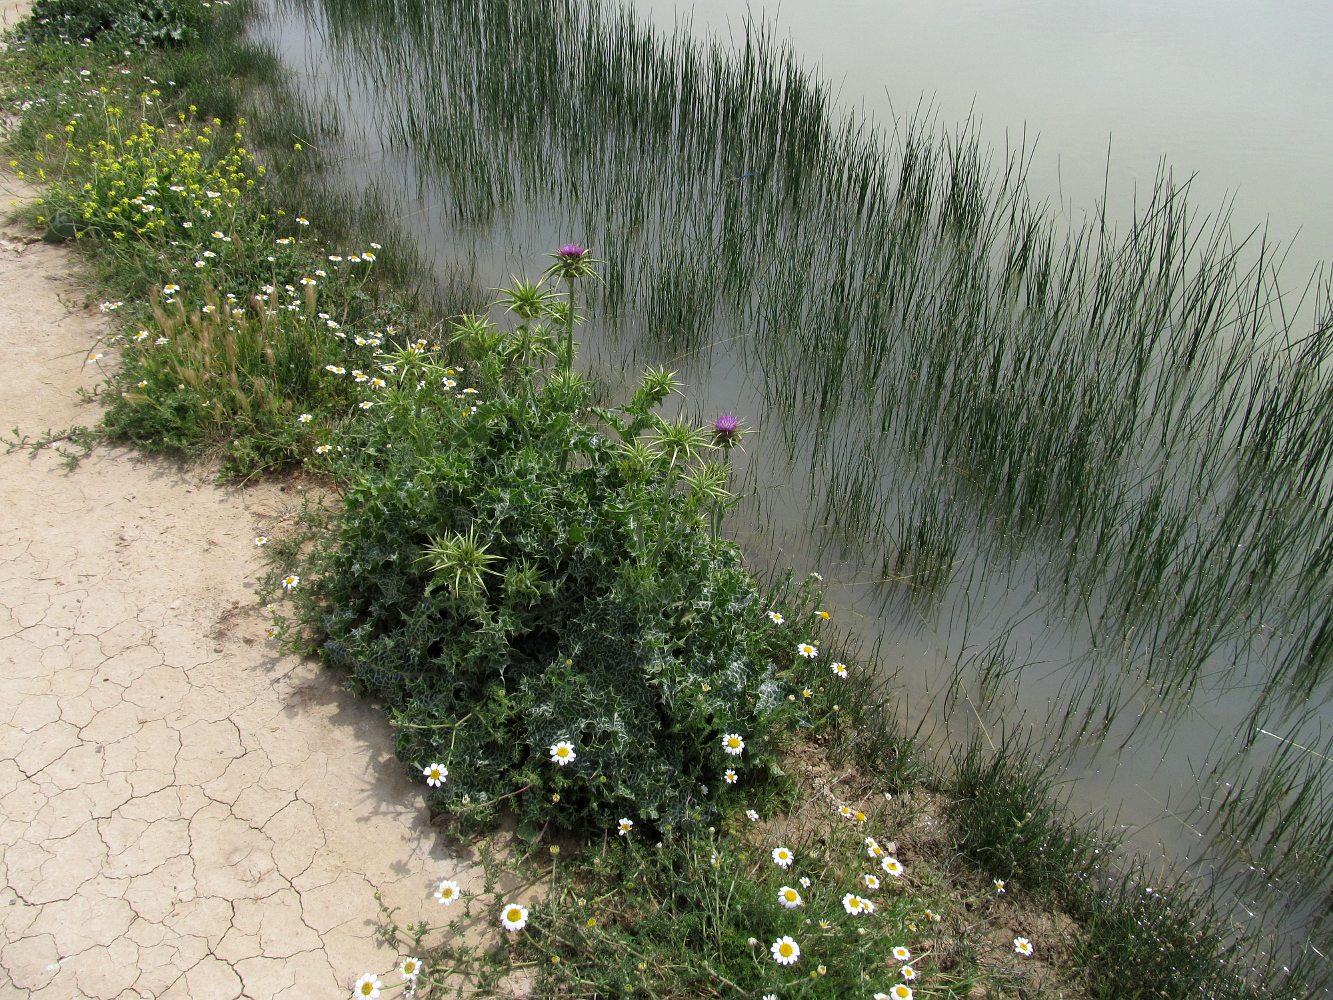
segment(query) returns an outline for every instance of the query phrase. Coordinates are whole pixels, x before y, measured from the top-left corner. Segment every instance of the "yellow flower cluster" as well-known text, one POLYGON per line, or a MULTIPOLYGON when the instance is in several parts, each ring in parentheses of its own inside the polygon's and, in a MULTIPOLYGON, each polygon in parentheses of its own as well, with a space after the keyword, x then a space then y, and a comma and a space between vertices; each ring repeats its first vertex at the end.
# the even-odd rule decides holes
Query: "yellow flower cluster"
POLYGON ((197 220, 231 219, 241 197, 265 171, 242 144, 241 132, 226 133, 216 118, 210 123, 191 122, 183 113, 164 127, 142 120, 131 127, 121 126, 125 111, 113 105, 107 108, 107 135, 75 151, 74 162, 80 163, 82 184, 72 180, 54 193, 56 202, 67 201, 69 210, 84 225, 118 235, 132 233, 149 237, 193 226, 197 220))

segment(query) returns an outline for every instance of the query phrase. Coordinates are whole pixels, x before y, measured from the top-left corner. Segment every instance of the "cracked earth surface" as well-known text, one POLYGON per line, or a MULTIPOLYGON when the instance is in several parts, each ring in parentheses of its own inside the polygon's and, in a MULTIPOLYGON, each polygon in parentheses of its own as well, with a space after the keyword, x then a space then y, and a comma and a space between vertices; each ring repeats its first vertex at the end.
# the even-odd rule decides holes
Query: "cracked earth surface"
MULTIPOLYGON (((0 954, 0 997, 33 1000, 312 998, 349 996, 355 975, 397 964, 373 939, 377 889, 407 922, 429 917, 430 890, 441 877, 463 878, 429 825, 419 795, 392 757, 390 729, 375 709, 346 693, 314 663, 280 655, 265 640, 267 619, 252 590, 264 566, 253 543, 295 499, 277 486, 225 490, 200 471, 101 447, 71 472, 49 451, 0 455, 0 954)), ((75 395, 98 380, 84 361, 104 324, 79 282, 71 251, 26 241, 12 224, 0 229, 0 328, 9 362, 0 389, 0 424, 30 433, 95 421, 98 413, 75 395)), ((25 191, 0 176, 0 212, 25 191)))

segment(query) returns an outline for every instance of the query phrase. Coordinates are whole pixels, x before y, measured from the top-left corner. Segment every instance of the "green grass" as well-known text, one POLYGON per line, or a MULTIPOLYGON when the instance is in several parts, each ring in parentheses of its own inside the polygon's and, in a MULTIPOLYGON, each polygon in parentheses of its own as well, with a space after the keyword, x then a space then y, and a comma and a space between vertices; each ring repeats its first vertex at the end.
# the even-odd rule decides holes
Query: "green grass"
POLYGON ((1079 926, 1073 945, 1073 964, 1080 969, 1089 995, 1096 998, 1189 996, 1214 998, 1312 995, 1327 984, 1327 968, 1315 951, 1289 956, 1262 950, 1239 934, 1225 908, 1208 889, 1135 860, 1126 863, 1119 841, 1103 832, 1111 826, 1105 814, 1074 820, 1058 787, 1059 758, 1039 751, 1023 738, 1002 737, 997 748, 984 747, 978 737, 954 755, 950 786, 952 824, 960 851, 982 871, 1004 881, 1006 893, 1016 890, 1030 894, 1073 916, 1079 926))

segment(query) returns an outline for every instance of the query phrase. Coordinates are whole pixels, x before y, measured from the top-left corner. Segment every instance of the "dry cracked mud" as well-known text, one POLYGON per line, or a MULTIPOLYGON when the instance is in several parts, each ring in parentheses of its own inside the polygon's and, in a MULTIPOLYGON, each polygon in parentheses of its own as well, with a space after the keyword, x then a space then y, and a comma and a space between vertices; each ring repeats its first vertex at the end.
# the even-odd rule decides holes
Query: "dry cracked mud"
MULTIPOLYGON (((390 970, 398 958, 374 943, 375 889, 409 921, 431 916, 430 891, 441 877, 464 878, 429 824, 419 794, 392 757, 390 728, 376 710, 346 693, 314 663, 280 655, 266 639, 267 618, 252 592, 264 563, 253 542, 294 500, 276 486, 218 488, 204 472, 101 447, 70 472, 51 451, 0 453, 0 951, 0 998, 134 1000, 344 997, 359 972, 390 970)), ((38 243, 14 224, 0 227, 0 331, 8 360, 0 389, 0 424, 30 433, 96 421, 96 406, 80 402, 76 392, 99 381, 86 357, 106 323, 80 283, 72 251, 38 243)), ((0 177, 0 211, 31 193, 11 177, 0 177)))

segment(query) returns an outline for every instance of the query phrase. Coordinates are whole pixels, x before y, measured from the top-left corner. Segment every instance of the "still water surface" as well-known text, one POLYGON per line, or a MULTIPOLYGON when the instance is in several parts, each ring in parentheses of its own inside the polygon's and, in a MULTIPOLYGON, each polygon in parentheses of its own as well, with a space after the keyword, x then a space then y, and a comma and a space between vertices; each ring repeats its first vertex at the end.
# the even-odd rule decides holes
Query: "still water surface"
MULTIPOLYGON (((1269 239, 1293 246, 1283 269, 1284 288, 1297 296, 1320 261, 1333 255, 1333 190, 1325 167, 1333 147, 1333 71, 1320 48, 1333 34, 1333 9, 1320 4, 1149 3, 927 3, 716 2, 698 9, 641 0, 634 7, 664 29, 686 17, 698 35, 741 36, 746 15, 765 22, 836 89, 839 103, 889 125, 897 115, 925 105, 944 126, 973 117, 995 148, 1038 142, 1029 174, 1030 192, 1076 222, 1094 215, 1104 192, 1110 219, 1127 219, 1164 158, 1177 177, 1194 174, 1191 202, 1203 215, 1216 211, 1233 192, 1232 229, 1242 234, 1267 225, 1269 239)), ((758 564, 822 571, 832 586, 831 605, 896 674, 903 718, 928 732, 944 716, 979 720, 986 739, 1015 724, 1060 717, 1092 669, 1094 635, 1045 602, 1040 559, 965 546, 953 581, 938 603, 925 609, 879 584, 879 562, 822 527, 828 491, 815 457, 838 433, 827 426, 803 442, 807 456, 788 463, 770 429, 773 406, 746 359, 722 335, 706 350, 675 350, 628 324, 615 329, 591 324, 584 333, 589 355, 601 368, 632 373, 649 363, 670 362, 689 383, 689 409, 705 420, 725 409, 743 414, 757 427, 737 468, 749 496, 732 526, 758 564), (957 685, 958 665, 997 645, 1022 669, 1004 679, 1000 708, 979 709, 957 685)), ((1143 692, 1122 692, 1118 718, 1102 742, 1074 752, 1065 765, 1075 807, 1106 814, 1130 832, 1133 847, 1216 876, 1233 887, 1237 918, 1300 930, 1312 913, 1293 885, 1270 886, 1209 842, 1208 806, 1247 763, 1239 757, 1257 680, 1218 662, 1207 671, 1184 712, 1169 713, 1143 692)), ((349 186, 379 184, 391 212, 445 272, 490 288, 540 268, 548 248, 583 237, 576 212, 535 200, 472 227, 450 222, 447 182, 392 137, 388 123, 410 114, 410 102, 431 99, 422 82, 403 78, 400 90, 383 84, 394 75, 361 63, 375 46, 341 40, 316 3, 276 3, 262 34, 275 45, 312 107, 333 108, 350 127, 329 151, 349 186)), ((1299 738, 1319 747, 1332 721, 1327 710, 1313 718, 1299 738)), ((1260 622, 1249 643, 1261 658, 1267 637, 1260 622)), ((386 41, 386 64, 402 55, 386 41)))
POLYGON ((1317 265, 1333 260, 1333 64, 1327 53, 1333 34, 1333 4, 1310 0, 1118 0, 1114 3, 1071 0, 713 0, 706 4, 635 0, 633 6, 663 28, 687 21, 699 35, 740 36, 747 17, 769 24, 837 89, 843 106, 866 110, 883 122, 930 104, 946 124, 975 116, 993 145, 1038 140, 1029 183, 1034 194, 1081 217, 1108 191, 1112 213, 1124 217, 1136 191, 1148 188, 1160 163, 1166 162, 1179 180, 1193 175, 1192 204, 1207 214, 1234 196, 1233 228, 1238 234, 1261 228, 1291 250, 1283 271, 1284 285, 1298 292, 1317 265))

